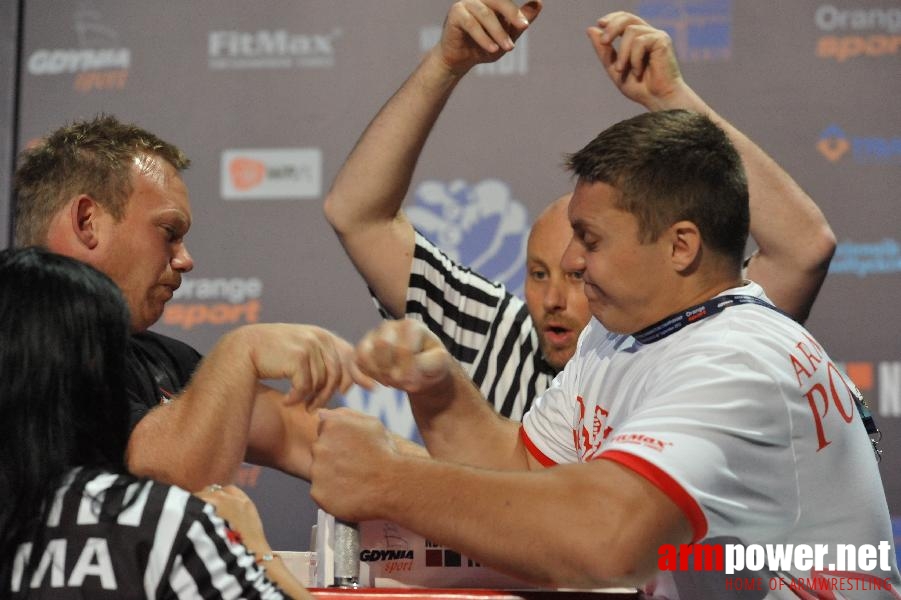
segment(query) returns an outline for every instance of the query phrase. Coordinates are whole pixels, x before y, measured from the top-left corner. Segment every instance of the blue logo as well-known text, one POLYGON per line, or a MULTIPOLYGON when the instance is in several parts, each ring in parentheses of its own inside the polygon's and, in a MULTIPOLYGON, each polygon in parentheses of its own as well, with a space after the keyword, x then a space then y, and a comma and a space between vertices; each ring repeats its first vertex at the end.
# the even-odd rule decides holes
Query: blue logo
POLYGON ((423 443, 405 393, 396 389, 377 385, 371 392, 359 386, 352 386, 343 397, 339 399, 341 404, 360 412, 379 418, 387 429, 400 436, 420 444, 423 443))
POLYGON ((889 274, 901 272, 901 246, 895 239, 885 238, 879 242, 861 243, 846 241, 839 243, 829 269, 829 274, 852 274, 862 278, 869 275, 884 274, 889 274))
POLYGON ((732 47, 732 0, 647 0, 639 3, 637 13, 644 19, 655 26, 666 31, 672 39, 674 48, 681 62, 723 61, 731 59, 732 47))
POLYGON ((849 135, 837 125, 832 124, 823 131, 817 143, 817 149, 831 162, 837 162, 849 153, 855 163, 864 165, 897 164, 901 163, 901 137, 863 136, 853 136, 849 135))
POLYGON ((513 198, 509 185, 499 180, 489 179, 470 185, 460 179, 447 183, 433 180, 422 182, 415 191, 415 204, 405 210, 414 226, 439 247, 454 261, 470 268, 489 279, 503 283, 511 294, 522 296, 525 273, 526 244, 530 227, 528 213, 523 204, 513 198))

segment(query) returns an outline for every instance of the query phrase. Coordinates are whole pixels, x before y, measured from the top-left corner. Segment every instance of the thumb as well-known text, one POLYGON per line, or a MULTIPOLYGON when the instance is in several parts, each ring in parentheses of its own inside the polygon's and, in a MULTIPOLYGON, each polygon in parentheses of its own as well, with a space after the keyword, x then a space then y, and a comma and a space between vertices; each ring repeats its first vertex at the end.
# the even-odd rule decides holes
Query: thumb
POLYGON ((534 20, 538 16, 542 9, 542 2, 539 0, 530 0, 521 6, 519 11, 525 18, 528 22, 528 26, 522 29, 514 27, 508 28, 508 32, 513 40, 516 41, 531 25, 534 20))
POLYGON ((350 363, 349 367, 351 379, 341 391, 344 393, 349 389, 352 383, 356 383, 365 389, 371 391, 375 388, 377 384, 376 380, 370 377, 363 372, 356 363, 350 363))
POLYGON ((414 361, 416 368, 422 377, 427 380, 433 380, 444 376, 449 371, 447 359, 449 355, 443 347, 435 347, 420 353, 414 357, 414 361))
POLYGON ((588 27, 587 34, 592 45, 599 59, 605 68, 609 68, 615 61, 616 57, 616 51, 613 45, 603 42, 603 30, 598 27, 588 27))
POLYGON ((543 7, 541 0, 531 0, 526 2, 520 7, 520 11, 526 18, 529 22, 531 24, 540 13, 543 7))

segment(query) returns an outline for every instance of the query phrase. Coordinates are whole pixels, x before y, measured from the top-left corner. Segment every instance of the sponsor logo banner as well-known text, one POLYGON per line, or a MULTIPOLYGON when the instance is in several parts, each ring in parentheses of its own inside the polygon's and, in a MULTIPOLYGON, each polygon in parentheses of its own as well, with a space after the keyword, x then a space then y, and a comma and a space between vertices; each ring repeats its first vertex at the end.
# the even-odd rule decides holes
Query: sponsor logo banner
POLYGON ((329 68, 335 66, 335 43, 342 35, 340 28, 328 33, 296 33, 281 29, 270 30, 263 29, 251 32, 247 31, 225 30, 210 31, 208 35, 208 62, 210 70, 277 69, 306 68, 329 68))
POLYGON ((201 325, 230 326, 259 322, 262 307, 261 298, 264 284, 257 278, 194 278, 184 277, 181 285, 165 308, 161 321, 165 325, 179 327, 187 331, 201 325))
POLYGON ((530 226, 528 213, 523 204, 513 197, 510 186, 505 182, 493 178, 471 184, 459 179, 448 182, 432 180, 422 182, 414 191, 414 202, 406 212, 412 224, 446 253, 453 260, 476 271, 488 279, 504 283, 510 292, 521 296, 525 277, 526 245, 530 226))
POLYGON ((843 362, 840 366, 863 394, 872 414, 882 417, 901 417, 901 361, 849 361, 843 362))
POLYGON ((840 126, 832 124, 822 132, 816 146, 818 151, 830 162, 835 163, 848 156, 857 164, 868 165, 901 164, 901 136, 890 137, 883 135, 849 135, 840 126))
POLYGON ((48 76, 73 75, 73 90, 83 94, 94 91, 124 89, 131 68, 131 49, 120 45, 118 32, 104 23, 102 13, 83 6, 75 9, 73 25, 78 39, 78 48, 40 48, 33 51, 26 59, 25 63, 28 74, 36 76, 48 76))
POLYGON ((901 272, 901 244, 895 239, 886 237, 877 242, 855 242, 848 240, 839 243, 829 269, 829 275, 848 274, 863 278, 871 275, 894 274, 901 272))
POLYGON ((840 63, 859 58, 885 58, 898 55, 901 44, 901 7, 887 3, 875 6, 849 8, 829 3, 817 6, 813 18, 816 28, 825 34, 818 39, 815 55, 824 59, 834 60, 840 63))
POLYGON ((285 149, 234 149, 223 151, 221 158, 221 183, 220 192, 223 198, 229 200, 280 199, 300 199, 319 198, 322 194, 322 151, 318 148, 289 148, 285 149))
POLYGON ((730 59, 732 54, 732 0, 646 0, 638 3, 637 14, 656 27, 664 30, 671 36, 678 58, 682 62, 723 61, 730 59))

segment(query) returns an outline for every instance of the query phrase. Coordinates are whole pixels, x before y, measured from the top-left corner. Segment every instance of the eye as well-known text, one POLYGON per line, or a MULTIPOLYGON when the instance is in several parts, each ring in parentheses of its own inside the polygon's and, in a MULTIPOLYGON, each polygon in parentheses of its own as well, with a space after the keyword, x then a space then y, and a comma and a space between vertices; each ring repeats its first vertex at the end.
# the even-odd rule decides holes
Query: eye
POLYGON ((573 280, 580 281, 583 279, 583 272, 581 271, 573 271, 567 273, 567 277, 568 277, 573 280))
POLYGON ((600 238, 596 236, 590 235, 584 235, 580 237, 580 242, 586 250, 590 252, 596 250, 600 242, 600 238))
POLYGON ((172 243, 176 242, 181 239, 182 236, 179 230, 174 227, 170 225, 162 225, 161 227, 165 234, 168 243, 172 243))
POLYGON ((543 270, 539 269, 531 270, 529 274, 532 279, 537 280, 543 280, 547 278, 547 272, 543 270))

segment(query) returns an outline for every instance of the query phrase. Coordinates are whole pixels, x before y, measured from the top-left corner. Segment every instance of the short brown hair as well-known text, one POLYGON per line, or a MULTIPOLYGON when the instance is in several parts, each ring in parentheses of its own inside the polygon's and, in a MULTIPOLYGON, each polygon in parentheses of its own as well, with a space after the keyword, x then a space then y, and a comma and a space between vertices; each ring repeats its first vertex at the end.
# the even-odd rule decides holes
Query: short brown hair
POLYGON ((750 225, 749 198, 745 172, 739 155, 723 130, 705 116, 684 110, 672 110, 641 114, 611 126, 582 149, 567 157, 567 166, 581 181, 589 183, 603 182, 619 191, 618 207, 636 216, 642 243, 655 241, 666 228, 681 220, 691 221, 697 226, 706 245, 730 258, 737 265, 741 265, 750 225))
POLYGON ((123 216, 127 199, 131 192, 130 168, 135 159, 143 155, 159 156, 181 172, 189 166, 190 161, 180 149, 137 125, 121 122, 114 116, 101 114, 92 119, 73 122, 54 131, 34 146, 21 153, 15 175, 16 202, 15 209, 15 244, 20 246, 45 244, 51 219, 70 197, 82 193, 90 195, 117 219, 123 216))

